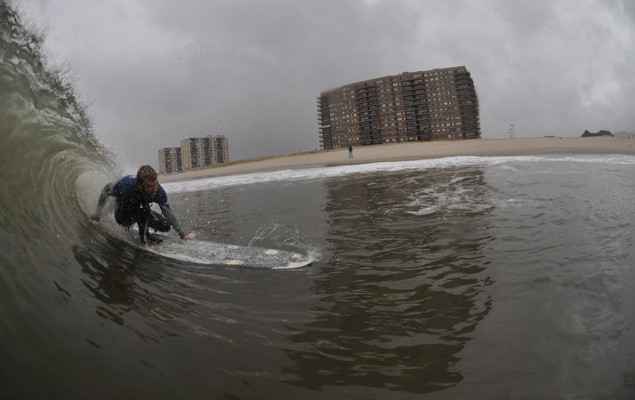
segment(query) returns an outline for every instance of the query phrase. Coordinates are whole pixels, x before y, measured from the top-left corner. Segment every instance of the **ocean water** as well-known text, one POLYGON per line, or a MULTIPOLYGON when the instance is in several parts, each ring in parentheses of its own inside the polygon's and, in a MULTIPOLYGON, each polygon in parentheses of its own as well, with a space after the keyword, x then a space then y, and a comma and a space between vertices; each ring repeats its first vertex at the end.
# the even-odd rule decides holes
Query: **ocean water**
POLYGON ((457 158, 280 171, 165 184, 173 208, 186 229, 200 240, 301 251, 315 259, 310 266, 296 270, 277 271, 194 263, 186 257, 163 257, 131 242, 108 216, 100 225, 87 221, 102 186, 119 175, 118 168, 95 137, 85 111, 61 77, 42 66, 38 39, 23 30, 13 12, 0 2, 1 43, 0 54, 0 399, 64 398, 243 399, 380 399, 630 399, 635 397, 635 241, 635 156, 616 155, 457 158))

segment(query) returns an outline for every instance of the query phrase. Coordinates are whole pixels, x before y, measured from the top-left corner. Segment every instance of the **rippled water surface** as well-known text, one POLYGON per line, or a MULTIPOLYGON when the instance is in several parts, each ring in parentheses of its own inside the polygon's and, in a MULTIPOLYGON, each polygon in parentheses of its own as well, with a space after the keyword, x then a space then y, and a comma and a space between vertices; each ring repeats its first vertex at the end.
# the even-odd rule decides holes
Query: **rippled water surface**
POLYGON ((87 221, 102 186, 120 175, 112 159, 94 137, 89 119, 63 78, 46 71, 39 52, 39 39, 26 32, 10 9, 0 0, 0 399, 62 398, 243 399, 385 399, 507 398, 514 399, 632 399, 635 395, 634 225, 635 156, 567 156, 500 158, 461 158, 280 171, 168 184, 164 185, 181 224, 199 240, 300 251, 315 258, 311 266, 297 270, 275 271, 195 263, 186 257, 164 257, 134 243, 108 216, 99 225, 87 221))
MULTIPOLYGON (((25 267, 32 272, 14 279, 34 290, 3 292, 5 309, 13 323, 3 330, 15 346, 4 349, 3 373, 11 394, 72 393, 83 396, 97 386, 105 398, 133 393, 161 398, 276 398, 283 395, 300 398, 415 398, 424 393, 433 398, 510 396, 514 398, 628 398, 635 394, 632 333, 633 323, 633 157, 549 157, 467 159, 367 165, 360 170, 303 170, 300 177, 284 178, 300 171, 263 175, 254 184, 251 175, 165 185, 182 222, 201 240, 299 250, 318 256, 312 266, 294 271, 276 271, 194 264, 153 254, 116 235, 116 226, 83 224, 79 236, 46 259, 34 259, 25 267)), ((2 273, 11 277, 17 264, 9 263, 2 273)))

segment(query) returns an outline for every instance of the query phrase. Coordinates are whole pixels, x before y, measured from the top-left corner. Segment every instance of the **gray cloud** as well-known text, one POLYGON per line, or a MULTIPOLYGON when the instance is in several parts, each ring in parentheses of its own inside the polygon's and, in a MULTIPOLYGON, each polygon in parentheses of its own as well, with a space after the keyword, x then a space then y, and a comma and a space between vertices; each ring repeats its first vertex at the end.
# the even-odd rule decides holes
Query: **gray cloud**
POLYGON ((635 98, 635 8, 631 1, 521 1, 499 0, 470 1, 370 0, 275 0, 153 1, 87 2, 80 0, 23 0, 17 7, 28 22, 43 29, 52 63, 67 66, 81 96, 88 101, 99 139, 120 155, 123 164, 133 166, 146 162, 157 166, 157 149, 177 145, 182 138, 224 133, 229 139, 232 160, 319 148, 316 99, 320 92, 352 82, 411 71, 466 64, 475 81, 480 100, 482 133, 485 138, 505 138, 511 122, 520 137, 551 135, 578 136, 586 129, 635 130, 635 117, 631 111, 635 98))

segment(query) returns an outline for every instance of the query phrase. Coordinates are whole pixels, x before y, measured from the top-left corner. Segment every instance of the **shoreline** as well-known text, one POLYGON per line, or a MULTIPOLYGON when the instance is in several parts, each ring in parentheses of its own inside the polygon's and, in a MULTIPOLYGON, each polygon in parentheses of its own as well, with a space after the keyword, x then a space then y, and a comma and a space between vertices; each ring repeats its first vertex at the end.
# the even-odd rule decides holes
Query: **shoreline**
POLYGON ((220 176, 233 175, 285 169, 348 165, 380 162, 443 158, 457 156, 478 156, 482 157, 575 154, 626 154, 635 155, 635 139, 608 137, 581 138, 547 137, 510 139, 476 139, 386 144, 354 147, 353 158, 348 158, 348 149, 320 150, 235 161, 222 165, 190 170, 183 172, 159 176, 160 182, 164 183, 199 179, 220 176))

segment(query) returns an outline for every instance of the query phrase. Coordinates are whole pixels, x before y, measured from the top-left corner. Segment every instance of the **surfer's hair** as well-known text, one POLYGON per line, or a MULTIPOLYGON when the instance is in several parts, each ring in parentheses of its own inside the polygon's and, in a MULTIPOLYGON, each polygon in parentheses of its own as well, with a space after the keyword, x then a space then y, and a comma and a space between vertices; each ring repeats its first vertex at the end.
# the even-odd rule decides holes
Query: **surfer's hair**
POLYGON ((137 178, 137 184, 144 185, 146 181, 153 181, 157 179, 157 174, 155 170, 149 165, 145 165, 141 167, 140 167, 137 173, 136 180, 137 178))

